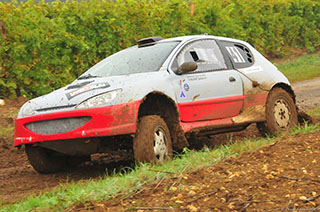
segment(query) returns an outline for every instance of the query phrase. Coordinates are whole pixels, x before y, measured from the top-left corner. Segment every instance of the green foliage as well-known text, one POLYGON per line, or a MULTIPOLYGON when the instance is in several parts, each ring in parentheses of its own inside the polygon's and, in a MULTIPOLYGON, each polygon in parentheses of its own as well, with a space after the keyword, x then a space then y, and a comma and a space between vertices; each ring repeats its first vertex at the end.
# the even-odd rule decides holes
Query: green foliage
POLYGON ((195 0, 191 1, 179 0, 166 1, 162 0, 128 0, 120 1, 102 0, 76 1, 72 0, 65 2, 56 1, 49 3, 42 1, 36 3, 32 0, 25 3, 0 3, 0 18, 4 23, 7 33, 6 41, 0 35, 0 97, 27 95, 31 97, 42 95, 69 83, 91 66, 107 56, 124 48, 134 45, 138 39, 150 36, 170 37, 193 34, 206 33, 219 36, 226 36, 245 40, 252 44, 260 51, 270 56, 281 56, 286 54, 290 48, 305 48, 313 52, 320 43, 320 2, 316 0, 275 0, 271 1, 257 0, 223 0, 219 1, 203 0, 195 0), (194 4, 194 11, 191 17, 191 4, 194 4))

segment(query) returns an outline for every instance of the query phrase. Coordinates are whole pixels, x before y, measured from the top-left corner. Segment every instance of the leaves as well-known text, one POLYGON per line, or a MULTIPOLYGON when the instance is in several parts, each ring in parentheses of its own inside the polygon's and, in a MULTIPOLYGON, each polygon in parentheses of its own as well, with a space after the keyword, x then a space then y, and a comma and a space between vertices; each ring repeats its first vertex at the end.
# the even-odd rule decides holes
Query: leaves
POLYGON ((294 47, 307 48, 311 51, 320 45, 320 2, 316 0, 290 0, 286 1, 280 0, 267 1, 259 0, 250 1, 246 0, 227 0, 221 1, 195 0, 191 2, 182 0, 167 1, 159 0, 151 0, 101 1, 97 0, 83 1, 72 0, 67 2, 56 1, 49 4, 44 1, 36 3, 32 0, 22 3, 0 3, 0 18, 3 22, 7 33, 5 41, 0 35, 0 66, 8 70, 5 75, 1 71, 0 96, 16 95, 16 92, 32 97, 41 95, 68 84, 90 67, 104 58, 122 49, 136 44, 136 41, 144 37, 153 36, 171 37, 184 35, 208 33, 214 35, 231 37, 245 40, 254 45, 257 49, 270 56, 279 56, 288 54, 287 50, 294 47), (194 11, 191 17, 191 3, 194 5, 194 11))

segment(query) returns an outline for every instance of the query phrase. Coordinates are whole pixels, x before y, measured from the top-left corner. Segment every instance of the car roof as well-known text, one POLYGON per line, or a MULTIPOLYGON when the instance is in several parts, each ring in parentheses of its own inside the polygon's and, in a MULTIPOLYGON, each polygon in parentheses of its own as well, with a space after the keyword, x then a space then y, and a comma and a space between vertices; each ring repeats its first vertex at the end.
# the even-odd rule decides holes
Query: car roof
POLYGON ((236 39, 224 37, 208 35, 207 34, 204 34, 200 35, 194 35, 184 36, 176 37, 165 39, 164 39, 158 42, 178 41, 186 42, 186 41, 198 39, 210 38, 218 40, 222 40, 236 42, 246 44, 246 42, 236 39))

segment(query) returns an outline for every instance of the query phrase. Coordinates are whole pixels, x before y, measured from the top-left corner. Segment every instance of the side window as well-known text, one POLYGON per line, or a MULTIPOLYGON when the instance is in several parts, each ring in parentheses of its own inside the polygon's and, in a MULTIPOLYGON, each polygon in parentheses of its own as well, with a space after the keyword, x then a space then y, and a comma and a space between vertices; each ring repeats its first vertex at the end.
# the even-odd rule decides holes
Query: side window
POLYGON ((249 67, 254 64, 254 59, 253 55, 249 49, 249 48, 244 45, 237 43, 226 41, 221 41, 222 46, 232 61, 236 69, 237 68, 244 68, 249 67))
POLYGON ((188 62, 192 62, 190 61, 197 63, 198 67, 194 72, 202 72, 218 70, 227 69, 227 67, 222 54, 217 44, 214 40, 199 40, 201 41, 196 41, 186 45, 176 58, 172 66, 172 68, 175 72, 183 63, 188 62))

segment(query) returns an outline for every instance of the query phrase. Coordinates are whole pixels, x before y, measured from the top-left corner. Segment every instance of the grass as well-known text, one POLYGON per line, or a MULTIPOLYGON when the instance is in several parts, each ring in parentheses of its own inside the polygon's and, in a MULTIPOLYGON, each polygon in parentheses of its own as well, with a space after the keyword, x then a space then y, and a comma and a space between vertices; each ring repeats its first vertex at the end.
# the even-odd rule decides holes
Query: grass
POLYGON ((313 117, 320 117, 320 106, 317 107, 312 110, 307 112, 308 114, 309 115, 313 117))
POLYGON ((316 132, 320 131, 320 127, 319 123, 312 125, 308 125, 306 122, 305 124, 293 129, 292 129, 291 133, 293 134, 304 133, 309 133, 316 132))
MULTIPOLYGON (((282 136, 273 138, 256 138, 246 139, 240 142, 236 142, 226 145, 222 145, 214 149, 205 148, 201 151, 197 151, 185 149, 183 154, 161 166, 153 166, 148 164, 144 164, 133 169, 124 169, 121 173, 116 173, 112 176, 106 176, 96 180, 83 180, 66 184, 62 184, 52 191, 38 196, 32 196, 15 204, 0 207, 0 211, 27 211, 31 210, 42 211, 62 211, 76 203, 82 203, 85 205, 92 201, 100 201, 109 199, 120 193, 130 195, 146 184, 163 178, 172 176, 172 174, 176 176, 182 176, 183 173, 192 171, 212 165, 219 161, 235 156, 245 151, 254 151, 264 146, 274 142, 282 136), (160 171, 168 172, 165 173, 160 171)), ((294 129, 291 134, 320 131, 319 125, 310 126, 307 125, 294 129)))
POLYGON ((1 128, 0 133, 0 137, 8 137, 14 134, 14 125, 9 125, 9 126, 1 128))
POLYGON ((301 56, 301 57, 288 59, 284 62, 278 63, 280 64, 275 64, 284 75, 288 78, 291 83, 310 79, 318 77, 320 77, 320 54, 315 54, 309 55, 308 54, 301 56))

